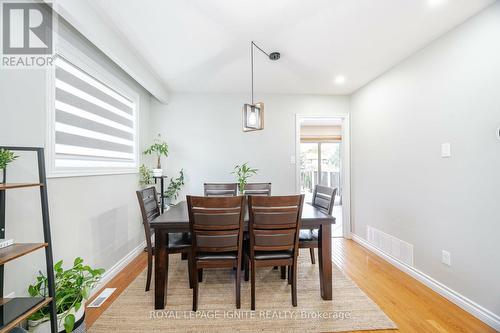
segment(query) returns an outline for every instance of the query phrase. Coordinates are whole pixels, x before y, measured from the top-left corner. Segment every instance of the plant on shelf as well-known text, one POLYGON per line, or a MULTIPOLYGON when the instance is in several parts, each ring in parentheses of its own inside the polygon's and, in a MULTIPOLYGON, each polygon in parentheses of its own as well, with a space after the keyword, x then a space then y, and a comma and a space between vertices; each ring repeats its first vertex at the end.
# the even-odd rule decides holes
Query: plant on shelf
POLYGON ((241 165, 236 165, 233 172, 230 173, 236 175, 238 184, 239 184, 239 190, 240 194, 244 194, 245 189, 249 178, 257 173, 258 169, 253 168, 249 166, 248 167, 248 162, 245 163, 241 165))
POLYGON ((5 170, 8 164, 18 158, 19 157, 12 152, 8 150, 2 148, 1 150, 0 148, 0 170, 5 170))
POLYGON ((169 152, 168 148, 168 144, 164 141, 162 139, 161 134, 158 134, 157 138, 155 139, 153 144, 147 149, 144 152, 144 154, 149 155, 156 155, 157 159, 157 164, 156 169, 153 169, 153 175, 157 177, 158 177, 162 176, 161 157, 163 156, 168 157, 169 152))
POLYGON ((139 180, 139 184, 144 187, 148 185, 153 184, 152 175, 152 171, 147 167, 143 164, 142 164, 139 169, 139 175, 140 179, 139 180))
MULTIPOLYGON (((54 266, 55 277, 56 305, 59 331, 71 332, 76 328, 75 324, 83 317, 85 310, 84 302, 89 298, 90 291, 95 287, 104 271, 104 269, 93 269, 87 265, 83 265, 83 259, 79 257, 74 260, 72 269, 63 270, 63 260, 57 262, 54 266)), ((50 331, 49 312, 49 307, 44 307, 29 317, 30 332, 39 332, 50 331)), ((48 281, 46 275, 40 272, 36 278, 36 282, 28 287, 28 292, 31 297, 48 297, 48 281)))
POLYGON ((164 191, 164 196, 167 198, 168 202, 173 202, 171 201, 176 200, 181 189, 184 185, 185 184, 184 179, 184 173, 183 169, 181 169, 179 175, 176 179, 172 178, 171 179, 169 184, 165 192, 164 191))

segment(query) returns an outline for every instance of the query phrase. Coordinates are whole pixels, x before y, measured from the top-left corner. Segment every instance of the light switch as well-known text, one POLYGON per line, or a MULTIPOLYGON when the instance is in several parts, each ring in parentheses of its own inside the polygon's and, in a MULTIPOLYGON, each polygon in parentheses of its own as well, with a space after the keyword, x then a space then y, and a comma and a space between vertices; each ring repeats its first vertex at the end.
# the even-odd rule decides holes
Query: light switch
POLYGON ((441 157, 446 158, 452 157, 451 156, 451 144, 449 143, 443 143, 441 146, 441 157))
POLYGON ((291 155, 290 162, 291 164, 295 164, 296 162, 295 155, 291 155))

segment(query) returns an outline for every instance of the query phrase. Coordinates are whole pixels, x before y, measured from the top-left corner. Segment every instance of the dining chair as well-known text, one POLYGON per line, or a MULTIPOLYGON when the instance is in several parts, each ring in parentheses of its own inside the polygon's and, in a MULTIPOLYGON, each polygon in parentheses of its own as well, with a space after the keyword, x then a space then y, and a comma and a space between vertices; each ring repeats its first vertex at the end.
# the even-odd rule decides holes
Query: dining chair
MULTIPOLYGON (((243 228, 244 212, 244 196, 226 197, 209 197, 187 196, 187 200, 189 216, 189 221, 192 238, 191 269, 191 276, 195 276, 204 268, 235 268, 236 274, 236 307, 238 310, 241 306, 241 270, 236 268, 241 267, 242 257, 243 228)), ((193 300, 192 307, 193 311, 197 311, 198 305, 198 301, 199 281, 195 277, 193 280, 193 300)))
MULTIPOLYGON (((145 291, 149 291, 150 287, 152 272, 152 268, 153 248, 151 240, 151 233, 150 222, 161 214, 158 202, 158 195, 155 187, 150 187, 145 189, 136 191, 136 194, 138 199, 142 217, 146 241, 146 249, 148 256, 147 278, 145 291)), ((167 273, 166 277, 168 280, 168 255, 178 253, 184 254, 185 252, 188 256, 188 267, 189 265, 189 255, 191 251, 191 241, 188 233, 168 233, 168 243, 166 263, 167 273)), ((190 271, 188 271, 190 289, 193 285, 190 271)), ((155 246, 164 246, 167 244, 155 244, 155 246)), ((156 260, 160 260, 158 257, 156 260)))
MULTIPOLYGON (((328 187, 320 185, 316 185, 313 191, 312 205, 316 207, 320 210, 326 214, 331 215, 334 205, 335 197, 337 192, 337 188, 328 187)), ((309 248, 311 260, 312 264, 315 264, 315 256, 314 249, 318 248, 319 230, 317 229, 301 229, 299 236, 299 248, 309 248)))
POLYGON ((297 306, 297 262, 300 222, 303 203, 304 195, 295 195, 291 196, 248 196, 249 214, 249 229, 250 245, 245 251, 245 280, 248 281, 250 269, 251 271, 251 309, 255 311, 255 290, 256 286, 255 277, 257 267, 271 267, 276 266, 289 267, 289 280, 292 284, 291 293, 293 307, 297 306))
POLYGON ((244 194, 247 195, 257 195, 270 196, 271 194, 271 183, 247 183, 245 187, 244 194))
POLYGON ((238 184, 236 183, 204 183, 204 195, 208 197, 225 197, 236 196, 237 194, 238 188, 238 184))

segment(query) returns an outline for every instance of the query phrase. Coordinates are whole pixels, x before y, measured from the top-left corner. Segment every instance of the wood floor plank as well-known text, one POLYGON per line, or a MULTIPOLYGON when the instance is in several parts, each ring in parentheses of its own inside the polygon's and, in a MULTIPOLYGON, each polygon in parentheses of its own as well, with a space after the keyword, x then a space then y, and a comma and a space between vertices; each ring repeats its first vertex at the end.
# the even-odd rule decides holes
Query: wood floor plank
MULTIPOLYGON (((412 332, 425 333, 492 333, 496 331, 410 276, 390 264, 353 241, 335 238, 332 245, 334 263, 348 276, 371 298, 378 304, 381 308, 398 326, 400 330, 386 330, 362 331, 377 333, 412 332)), ((144 252, 139 256, 104 287, 117 288, 116 292, 99 308, 87 309, 86 322, 89 328, 97 319, 146 266, 148 260, 144 252)))

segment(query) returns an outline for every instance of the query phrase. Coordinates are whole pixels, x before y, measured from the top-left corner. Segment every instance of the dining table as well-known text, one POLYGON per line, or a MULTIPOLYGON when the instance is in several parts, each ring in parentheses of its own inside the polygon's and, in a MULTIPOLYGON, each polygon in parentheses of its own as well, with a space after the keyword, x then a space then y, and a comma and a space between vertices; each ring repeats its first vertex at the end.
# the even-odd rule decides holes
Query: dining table
MULTIPOLYGON (((154 246, 154 277, 155 281, 154 286, 155 310, 160 310, 165 308, 166 279, 168 262, 165 259, 168 255, 167 251, 168 247, 168 233, 186 233, 190 231, 188 209, 186 201, 182 201, 170 207, 170 208, 150 222, 150 227, 154 230, 155 244, 165 244, 165 246, 154 246)), ((320 287, 320 295, 323 300, 332 300, 332 244, 331 227, 335 222, 335 218, 325 213, 318 208, 309 203, 304 203, 302 211, 300 226, 301 229, 318 229, 318 264, 320 287)), ((245 231, 248 231, 248 209, 246 209, 244 224, 245 231)))

